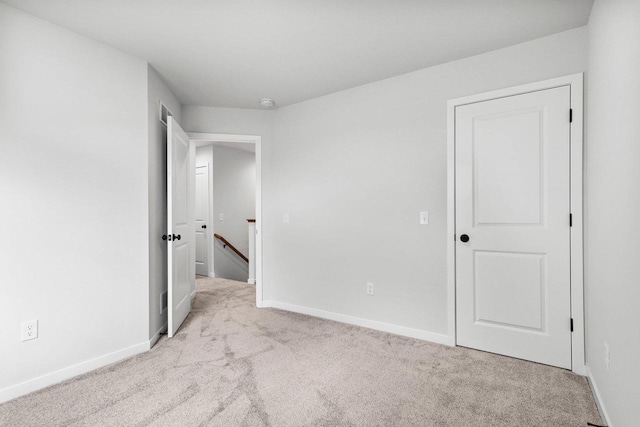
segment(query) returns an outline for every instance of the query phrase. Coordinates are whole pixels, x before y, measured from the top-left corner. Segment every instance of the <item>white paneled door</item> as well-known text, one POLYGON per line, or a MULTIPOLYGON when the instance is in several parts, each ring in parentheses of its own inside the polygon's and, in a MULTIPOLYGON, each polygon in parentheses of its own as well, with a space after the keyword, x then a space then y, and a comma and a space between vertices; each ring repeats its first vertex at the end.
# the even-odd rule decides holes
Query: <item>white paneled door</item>
POLYGON ((457 106, 455 111, 456 223, 456 333, 458 345, 515 357, 564 368, 571 369, 570 228, 570 86, 555 88, 457 106))
POLYGON ((208 238, 208 233, 212 233, 212 229, 207 229, 207 225, 209 217, 210 192, 209 185, 209 169, 208 165, 204 165, 196 167, 195 187, 196 189, 195 212, 195 235, 196 255, 195 264, 196 274, 204 276, 208 276, 208 259, 209 255, 208 238))
POLYGON ((189 200, 188 196, 189 176, 189 138, 171 116, 168 120, 167 145, 167 176, 168 208, 168 308, 168 336, 172 337, 190 312, 191 308, 190 287, 191 287, 190 272, 191 263, 190 246, 191 240, 189 222, 189 200))

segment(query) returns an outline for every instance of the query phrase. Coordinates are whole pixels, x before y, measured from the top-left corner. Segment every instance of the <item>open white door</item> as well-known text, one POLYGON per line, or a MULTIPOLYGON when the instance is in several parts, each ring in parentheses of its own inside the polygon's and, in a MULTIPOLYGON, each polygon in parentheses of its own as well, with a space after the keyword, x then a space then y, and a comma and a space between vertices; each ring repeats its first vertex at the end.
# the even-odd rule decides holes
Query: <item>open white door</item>
POLYGON ((168 120, 167 145, 167 159, 168 245, 168 336, 172 337, 189 314, 191 308, 190 287, 190 267, 192 262, 190 252, 190 244, 193 237, 189 232, 189 201, 188 194, 189 172, 189 138, 171 116, 168 120))

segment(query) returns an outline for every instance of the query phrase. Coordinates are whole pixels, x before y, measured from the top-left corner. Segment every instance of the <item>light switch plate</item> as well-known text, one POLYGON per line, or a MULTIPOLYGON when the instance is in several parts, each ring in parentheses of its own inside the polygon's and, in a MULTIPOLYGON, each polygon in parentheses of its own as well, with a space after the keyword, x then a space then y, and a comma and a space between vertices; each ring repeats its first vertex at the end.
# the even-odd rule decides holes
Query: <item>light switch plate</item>
POLYGON ((288 223, 290 222, 290 218, 289 213, 284 213, 283 216, 283 223, 288 223))
POLYGON ((428 211, 421 211, 419 217, 419 221, 420 225, 428 225, 429 223, 429 215, 428 211))

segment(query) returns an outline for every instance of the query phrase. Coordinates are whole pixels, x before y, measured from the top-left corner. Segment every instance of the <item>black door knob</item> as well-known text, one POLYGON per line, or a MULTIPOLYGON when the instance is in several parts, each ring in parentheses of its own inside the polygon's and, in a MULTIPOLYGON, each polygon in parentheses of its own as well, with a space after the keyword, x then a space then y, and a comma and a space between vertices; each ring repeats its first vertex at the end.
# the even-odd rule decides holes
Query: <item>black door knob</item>
POLYGON ((207 228, 206 225, 202 225, 201 227, 202 229, 206 229, 207 228))
POLYGON ((462 234, 460 237, 460 239, 461 241, 466 243, 467 242, 468 242, 470 238, 469 237, 467 234, 462 234))
POLYGON ((168 236, 167 235, 163 235, 162 238, 163 241, 166 241, 168 236))
POLYGON ((176 240, 181 240, 181 235, 175 235, 174 233, 173 238, 174 242, 176 240))

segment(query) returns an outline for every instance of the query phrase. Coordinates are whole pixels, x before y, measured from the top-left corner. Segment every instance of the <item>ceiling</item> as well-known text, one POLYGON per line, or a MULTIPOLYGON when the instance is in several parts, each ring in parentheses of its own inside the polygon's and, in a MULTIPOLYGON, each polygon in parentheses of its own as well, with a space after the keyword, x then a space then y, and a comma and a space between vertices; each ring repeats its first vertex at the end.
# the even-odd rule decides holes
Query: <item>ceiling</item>
POLYGON ((587 24, 593 0, 0 0, 5 3, 148 61, 163 77, 171 89, 183 104, 251 108, 260 108, 259 99, 265 97, 273 98, 279 107, 419 69, 508 46, 587 24))

